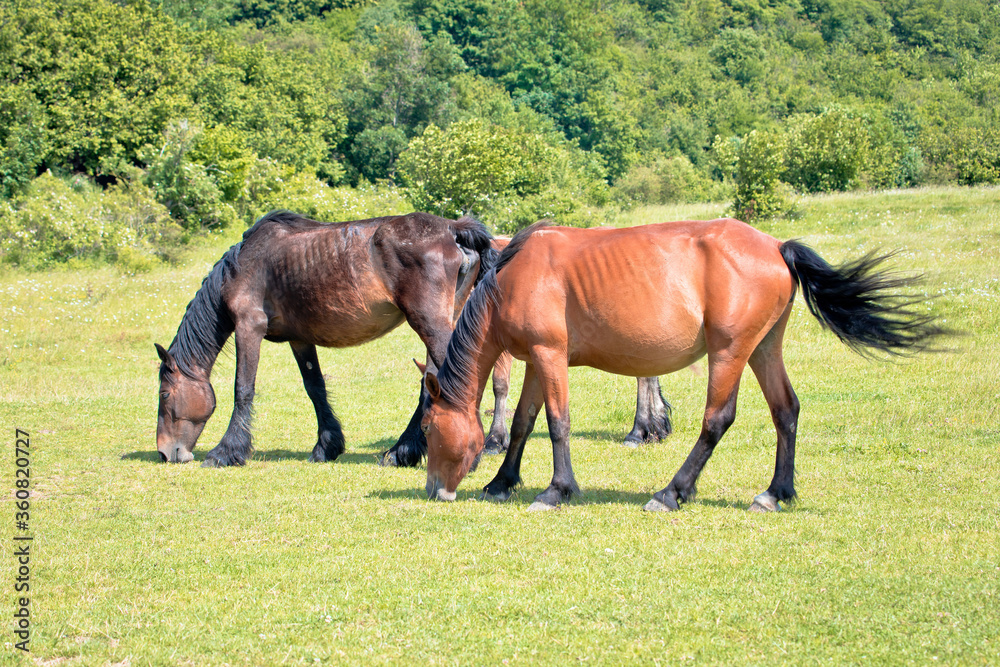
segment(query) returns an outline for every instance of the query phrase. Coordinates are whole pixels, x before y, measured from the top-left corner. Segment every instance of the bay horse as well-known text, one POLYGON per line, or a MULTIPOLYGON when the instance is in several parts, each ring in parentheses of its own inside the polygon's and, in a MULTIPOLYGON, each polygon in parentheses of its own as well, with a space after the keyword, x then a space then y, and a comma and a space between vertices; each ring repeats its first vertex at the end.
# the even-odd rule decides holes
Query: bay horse
POLYGON ((554 472, 550 485, 536 497, 530 509, 552 509, 579 490, 572 471, 569 446, 568 366, 584 365, 621 375, 652 376, 677 371, 708 355, 708 389, 702 428, 696 444, 672 480, 644 506, 649 511, 676 510, 695 495, 697 478, 722 436, 734 421, 739 384, 744 367, 749 364, 763 390, 777 434, 775 471, 769 487, 753 499, 751 511, 775 511, 796 495, 793 483, 795 443, 799 403, 782 362, 782 341, 798 287, 811 313, 851 348, 866 355, 876 351, 899 354, 929 349, 934 338, 948 332, 914 307, 924 299, 901 291, 919 280, 876 270, 889 256, 870 255, 833 267, 800 241, 780 241, 732 218, 703 222, 675 222, 621 229, 580 229, 549 227, 541 222, 518 233, 467 301, 437 373, 426 373, 427 401, 421 426, 428 443, 426 492, 431 499, 455 500, 457 487, 484 447, 477 406, 490 368, 504 350, 529 363, 511 429, 511 443, 499 471, 483 492, 484 499, 505 501, 520 482, 520 458, 540 408, 544 405, 553 449, 554 472))
MULTIPOLYGON (((632 429, 625 438, 625 445, 633 447, 652 441, 659 441, 672 433, 671 406, 662 396, 658 377, 641 378, 637 379, 636 410, 632 429)), ((505 453, 510 441, 505 419, 513 357, 504 351, 497 360, 492 371, 492 385, 494 396, 494 408, 490 429, 485 438, 484 454, 505 453)), ((379 457, 379 464, 383 466, 413 467, 420 463, 427 451, 426 440, 419 428, 423 411, 419 405, 403 435, 395 445, 379 457)), ((491 245, 498 254, 511 242, 511 237, 498 236, 493 238, 491 245)), ((423 379, 428 367, 413 359, 423 379)), ((423 402, 425 396, 422 383, 419 401, 423 402)))
MULTIPOLYGON (((186 310, 170 348, 155 345, 161 361, 156 448, 165 462, 189 462, 197 440, 216 406, 210 375, 216 358, 231 335, 236 339, 235 405, 225 435, 205 457, 204 467, 243 465, 252 453, 250 424, 261 341, 289 342, 317 418, 318 436, 310 461, 333 461, 345 450, 341 426, 329 405, 315 346, 352 347, 382 336, 406 321, 426 345, 429 363, 442 363, 454 322, 474 284, 497 259, 491 236, 483 224, 468 217, 455 221, 421 213, 331 224, 318 222, 287 211, 274 211, 260 218, 215 264, 186 310)), ((420 438, 418 413, 400 441, 420 438)))

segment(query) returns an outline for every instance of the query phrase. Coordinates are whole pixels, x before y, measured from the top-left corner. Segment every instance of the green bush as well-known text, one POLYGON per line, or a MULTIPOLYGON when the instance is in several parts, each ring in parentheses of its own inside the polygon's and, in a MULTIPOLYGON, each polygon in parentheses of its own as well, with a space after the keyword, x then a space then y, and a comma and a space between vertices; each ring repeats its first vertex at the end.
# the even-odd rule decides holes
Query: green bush
MULTIPOLYGON (((149 165, 144 181, 154 190, 157 199, 184 228, 190 231, 212 228, 222 228, 237 221, 238 214, 231 204, 226 201, 223 189, 212 173, 212 168, 192 159, 199 156, 194 150, 202 135, 202 128, 187 121, 171 122, 164 134, 164 143, 158 151, 146 156, 149 165)), ((232 181, 233 175, 227 172, 222 174, 224 185, 237 190, 238 184, 232 181)))
POLYGON ((784 166, 786 139, 782 134, 772 131, 755 131, 751 132, 734 147, 735 167, 733 175, 736 187, 731 211, 735 217, 748 222, 760 218, 767 218, 787 213, 792 209, 793 203, 788 187, 780 179, 784 166))
POLYGON ((555 151, 543 142, 539 135, 513 132, 496 126, 489 126, 478 120, 456 122, 445 131, 431 124, 421 136, 414 138, 399 160, 399 172, 410 191, 410 198, 418 209, 450 217, 472 212, 482 215, 493 207, 493 202, 499 198, 522 197, 539 194, 551 180, 551 169, 555 160, 555 151))
POLYGON ((987 129, 973 128, 964 128, 954 134, 950 160, 954 168, 956 180, 961 184, 968 185, 1000 182, 1000 129, 993 127, 987 129))
POLYGON ((8 198, 22 191, 36 174, 36 165, 41 163, 48 148, 47 134, 44 125, 44 110, 31 93, 22 86, 0 87, 0 197, 8 198))
POLYGON ((238 202, 245 221, 251 222, 270 210, 277 209, 288 209, 317 220, 331 222, 364 219, 409 212, 414 208, 406 198, 403 190, 385 182, 379 185, 363 185, 357 188, 333 187, 309 174, 297 173, 290 167, 271 160, 263 159, 257 161, 251 170, 247 181, 246 198, 238 202))
POLYGON ((153 263, 159 250, 176 241, 178 228, 171 221, 165 208, 156 201, 151 191, 140 183, 116 185, 104 193, 79 176, 71 184, 47 172, 30 183, 24 194, 0 208, 0 261, 29 268, 39 268, 75 259, 123 263, 130 270, 139 270, 153 263))
POLYGON ((714 200, 724 196, 724 186, 719 182, 714 180, 705 172, 694 166, 686 156, 678 156, 669 158, 661 157, 647 164, 632 167, 626 175, 617 183, 615 188, 624 203, 662 204, 673 203, 685 203, 714 200))
POLYGON ((850 113, 840 110, 830 110, 816 116, 803 115, 792 118, 788 124, 788 142, 783 180, 803 192, 825 192, 845 190, 858 185, 869 156, 870 137, 864 122, 850 113))

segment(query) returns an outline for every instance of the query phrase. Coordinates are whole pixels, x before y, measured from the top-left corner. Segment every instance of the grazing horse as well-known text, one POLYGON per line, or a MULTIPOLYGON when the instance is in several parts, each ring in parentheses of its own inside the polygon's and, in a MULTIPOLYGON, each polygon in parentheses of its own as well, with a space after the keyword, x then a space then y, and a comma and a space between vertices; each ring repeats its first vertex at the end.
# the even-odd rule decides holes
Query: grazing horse
POLYGON ((427 491, 430 498, 454 500, 456 488, 484 447, 477 407, 490 367, 504 350, 529 363, 511 431, 511 443, 497 476, 484 488, 484 498, 505 501, 520 482, 520 456, 543 403, 553 446, 554 474, 550 485, 536 497, 531 509, 549 509, 578 491, 569 452, 568 366, 583 365, 622 375, 651 376, 677 371, 708 355, 708 392, 701 431, 694 448, 672 480, 647 503, 645 510, 674 510, 694 496, 697 478, 720 439, 734 420, 739 382, 748 363, 762 387, 778 437, 774 476, 767 490, 755 497, 750 510, 773 511, 795 496, 793 478, 798 402, 782 361, 782 341, 797 288, 801 288, 809 310, 851 348, 863 353, 875 350, 896 354, 927 349, 934 338, 947 332, 913 307, 922 299, 897 292, 916 281, 875 270, 888 257, 871 255, 833 268, 805 244, 795 241, 782 242, 734 219, 703 222, 677 222, 615 230, 544 227, 540 222, 518 234, 471 295, 459 319, 438 373, 426 374, 427 402, 421 427, 428 441, 427 491))
MULTIPOLYGON (((625 444, 633 447, 646 442, 661 440, 672 433, 671 406, 663 397, 657 377, 639 377, 637 381, 636 411, 632 431, 625 437, 625 444)), ((492 372, 494 399, 494 408, 490 430, 485 439, 484 454, 497 454, 506 452, 510 439, 505 420, 510 376, 513 359, 511 355, 505 352, 497 359, 492 372)), ((423 411, 419 405, 402 436, 394 446, 379 457, 379 465, 393 467, 413 467, 419 464, 427 450, 426 440, 419 428, 423 411)), ((499 253, 511 242, 510 237, 495 237, 492 241, 492 248, 499 253)), ((423 377, 427 371, 427 366, 414 360, 423 377)), ((424 400, 425 394, 421 383, 420 402, 424 400)))
MULTIPOLYGON (((334 224, 319 223, 286 211, 276 211, 263 216, 216 263, 189 304, 169 350, 155 345, 161 360, 156 448, 166 462, 192 461, 195 443, 215 408, 215 396, 210 381, 211 370, 223 345, 234 334, 236 351, 235 406, 226 433, 206 457, 204 466, 243 465, 252 453, 250 429, 255 382, 261 341, 289 342, 317 416, 318 436, 310 461, 333 461, 345 450, 341 425, 330 408, 315 346, 342 347, 358 345, 380 337, 406 321, 421 338, 435 367, 442 363, 453 324, 473 285, 497 258, 490 244, 492 237, 480 222, 467 218, 455 221, 421 213, 334 224)), ((418 414, 413 429, 420 436, 418 414)))

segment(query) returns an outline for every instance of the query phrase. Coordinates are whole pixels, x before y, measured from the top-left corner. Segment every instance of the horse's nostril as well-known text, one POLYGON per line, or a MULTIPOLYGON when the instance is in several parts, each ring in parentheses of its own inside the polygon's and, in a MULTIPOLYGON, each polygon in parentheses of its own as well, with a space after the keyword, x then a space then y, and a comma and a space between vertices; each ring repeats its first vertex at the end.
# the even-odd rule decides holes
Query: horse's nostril
POLYGON ((161 458, 161 462, 168 462, 168 458, 163 452, 159 451, 158 452, 161 458))

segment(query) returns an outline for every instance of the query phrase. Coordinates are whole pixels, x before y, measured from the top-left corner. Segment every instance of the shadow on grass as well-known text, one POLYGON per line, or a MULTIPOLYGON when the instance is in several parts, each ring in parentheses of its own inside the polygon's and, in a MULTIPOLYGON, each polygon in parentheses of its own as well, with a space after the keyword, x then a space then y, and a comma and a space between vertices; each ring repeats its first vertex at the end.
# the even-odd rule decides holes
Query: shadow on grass
MULTIPOLYGON (((560 508, 571 508, 577 506, 604 505, 621 505, 641 510, 651 498, 652 494, 629 492, 616 489, 598 488, 584 488, 580 494, 569 501, 561 504, 560 508)), ((702 506, 745 514, 753 499, 721 498, 701 498, 681 505, 680 514, 697 506, 702 506)), ((401 489, 369 492, 366 497, 387 500, 427 500, 426 492, 421 486, 408 489, 401 489)), ((520 487, 508 501, 495 504, 504 505, 516 510, 526 510, 532 503, 536 495, 542 492, 543 487, 520 487)), ((465 489, 459 488, 457 501, 479 500, 482 493, 482 489, 465 489)), ((782 503, 783 511, 795 509, 796 503, 782 503)), ((479 501, 485 503, 490 501, 479 501)))
MULTIPOLYGON (((619 504, 644 506, 650 500, 650 495, 611 489, 585 488, 579 495, 562 504, 567 507, 589 505, 619 504)), ((508 501, 496 504, 526 509, 545 488, 533 486, 526 487, 522 486, 517 489, 508 501)), ((426 493, 422 486, 410 489, 399 489, 380 491, 376 490, 369 493, 367 497, 387 499, 416 499, 426 500, 426 493)), ((477 499, 482 495, 482 488, 460 488, 458 492, 458 501, 477 499)))
MULTIPOLYGON (((349 451, 342 454, 332 463, 336 465, 341 464, 355 465, 362 464, 369 464, 377 466, 381 454, 395 444, 396 439, 383 439, 373 443, 363 445, 360 451, 349 451)), ((252 455, 251 461, 263 462, 294 461, 308 462, 312 449, 307 450, 265 449, 255 449, 252 455)), ((159 464, 163 462, 159 452, 143 450, 122 454, 121 460, 129 460, 142 461, 159 464)), ((194 452, 194 459, 191 463, 199 466, 204 460, 211 447, 198 449, 194 452)))

